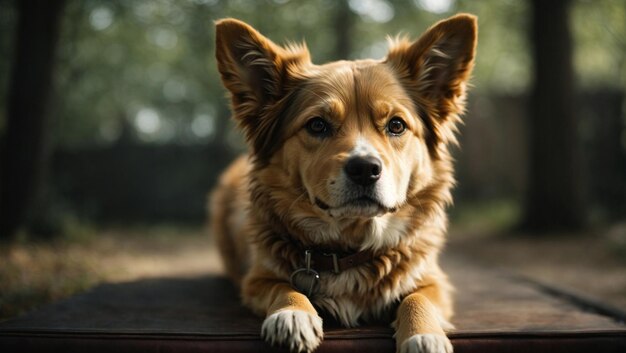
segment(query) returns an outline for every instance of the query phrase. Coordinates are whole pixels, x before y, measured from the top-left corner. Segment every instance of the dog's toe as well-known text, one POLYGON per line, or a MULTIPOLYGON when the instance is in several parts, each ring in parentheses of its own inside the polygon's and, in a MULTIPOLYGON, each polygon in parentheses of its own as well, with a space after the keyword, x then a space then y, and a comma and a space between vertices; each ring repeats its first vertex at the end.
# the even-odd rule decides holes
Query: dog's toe
POLYGON ((400 353, 452 353, 453 349, 449 340, 445 335, 435 334, 417 334, 403 341, 399 350, 400 353))
POLYGON ((267 317, 263 322, 261 335, 265 340, 273 345, 278 345, 287 347, 292 352, 312 352, 320 343, 323 337, 322 320, 319 316, 300 310, 282 310, 267 317))

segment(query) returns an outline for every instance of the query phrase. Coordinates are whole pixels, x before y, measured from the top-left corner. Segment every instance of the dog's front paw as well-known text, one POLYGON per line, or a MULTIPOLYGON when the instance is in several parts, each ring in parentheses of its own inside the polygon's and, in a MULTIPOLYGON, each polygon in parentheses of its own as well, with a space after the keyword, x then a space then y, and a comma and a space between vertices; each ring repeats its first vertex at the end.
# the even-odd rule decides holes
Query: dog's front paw
POLYGON ((263 322, 261 335, 265 340, 273 345, 278 345, 288 347, 291 352, 305 352, 310 353, 319 345, 323 337, 322 319, 318 316, 301 310, 281 310, 267 317, 263 322))
POLYGON ((451 353, 454 351, 450 341, 445 335, 437 334, 416 334, 405 340, 401 345, 399 352, 402 353, 451 353))

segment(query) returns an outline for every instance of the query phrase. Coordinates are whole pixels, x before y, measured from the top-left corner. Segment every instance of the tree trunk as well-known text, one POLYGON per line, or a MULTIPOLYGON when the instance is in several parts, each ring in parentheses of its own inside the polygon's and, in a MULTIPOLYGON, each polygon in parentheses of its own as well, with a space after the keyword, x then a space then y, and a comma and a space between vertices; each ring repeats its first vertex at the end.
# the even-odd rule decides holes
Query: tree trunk
POLYGON ((523 225, 526 230, 534 231, 563 230, 578 230, 585 225, 585 212, 583 204, 583 191, 581 179, 580 156, 577 134, 577 121, 573 107, 574 101, 572 55, 572 42, 568 24, 569 0, 532 0, 533 21, 531 39, 534 51, 534 84, 531 100, 529 132, 530 142, 529 180, 523 225))
POLYGON ((21 0, 17 2, 19 16, 7 103, 7 123, 0 162, 0 237, 11 237, 17 229, 28 221, 33 202, 36 198, 41 175, 45 164, 46 132, 47 103, 50 92, 56 44, 59 36, 60 22, 64 1, 60 0, 21 0))
POLYGON ((333 60, 345 60, 350 59, 352 51, 351 31, 354 20, 354 15, 349 7, 348 0, 341 0, 336 2, 338 7, 333 20, 333 27, 336 41, 335 42, 335 46, 333 54, 334 56, 333 60))

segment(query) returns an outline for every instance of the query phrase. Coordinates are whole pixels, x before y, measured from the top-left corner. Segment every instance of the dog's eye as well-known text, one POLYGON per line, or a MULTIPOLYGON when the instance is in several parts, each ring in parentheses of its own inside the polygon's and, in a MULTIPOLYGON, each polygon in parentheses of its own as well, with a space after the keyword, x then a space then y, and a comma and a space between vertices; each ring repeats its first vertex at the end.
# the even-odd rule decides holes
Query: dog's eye
POLYGON ((314 117, 308 121, 306 125, 306 129, 311 135, 316 136, 322 136, 327 135, 330 131, 330 127, 329 123, 324 120, 323 118, 319 117, 314 117))
POLYGON ((393 117, 388 123, 387 126, 387 130, 390 134, 395 135, 401 135, 406 130, 406 126, 405 122, 401 119, 397 117, 393 117))

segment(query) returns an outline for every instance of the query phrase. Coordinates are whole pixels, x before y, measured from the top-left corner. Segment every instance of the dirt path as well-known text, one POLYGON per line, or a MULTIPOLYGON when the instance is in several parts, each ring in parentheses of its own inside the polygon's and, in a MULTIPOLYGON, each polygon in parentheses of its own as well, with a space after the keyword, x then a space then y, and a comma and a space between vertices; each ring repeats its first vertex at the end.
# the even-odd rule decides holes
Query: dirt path
MULTIPOLYGON (((94 235, 79 241, 60 241, 49 243, 18 242, 10 244, 0 244, 0 319, 7 318, 46 303, 84 291, 102 282, 132 281, 141 278, 167 276, 196 276, 223 271, 215 247, 202 228, 152 228, 98 230, 94 235)), ((605 238, 597 236, 567 236, 540 238, 498 236, 494 233, 462 230, 453 230, 445 256, 459 256, 485 266, 525 275, 588 297, 592 297, 626 311, 626 261, 609 248, 605 238)))
POLYGON ((0 319, 7 318, 46 303, 84 291, 102 282, 115 282, 130 281, 142 278, 166 276, 193 276, 222 272, 221 263, 212 242, 203 230, 198 228, 187 229, 158 227, 147 229, 120 229, 97 231, 85 239, 69 241, 41 242, 17 242, 10 244, 0 244, 0 319))

